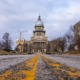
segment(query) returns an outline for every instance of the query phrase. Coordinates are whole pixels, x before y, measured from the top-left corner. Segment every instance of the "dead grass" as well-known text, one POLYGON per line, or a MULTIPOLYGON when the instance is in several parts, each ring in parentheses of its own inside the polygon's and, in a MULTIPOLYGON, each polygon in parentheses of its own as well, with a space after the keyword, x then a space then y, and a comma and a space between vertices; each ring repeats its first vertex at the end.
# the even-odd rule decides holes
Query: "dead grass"
POLYGON ((80 51, 69 51, 71 52, 66 52, 63 54, 61 55, 79 55, 80 57, 80 51))
POLYGON ((0 50, 0 55, 10 55, 12 53, 4 50, 0 50))

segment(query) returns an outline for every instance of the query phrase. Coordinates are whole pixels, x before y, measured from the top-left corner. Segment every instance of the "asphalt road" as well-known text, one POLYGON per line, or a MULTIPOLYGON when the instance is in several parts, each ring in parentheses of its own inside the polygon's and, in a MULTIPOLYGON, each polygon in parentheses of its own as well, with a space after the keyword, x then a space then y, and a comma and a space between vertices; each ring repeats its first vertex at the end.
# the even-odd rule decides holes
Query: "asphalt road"
MULTIPOLYGON (((25 61, 33 57, 34 56, 36 55, 3 55, 5 56, 0 56, 0 71, 4 70, 10 67, 11 66, 12 66, 25 61)), ((80 56, 55 56, 49 55, 45 55, 43 56, 47 56, 46 57, 61 63, 62 64, 66 64, 64 65, 70 66, 75 68, 80 69, 80 56)), ((41 63, 41 62, 40 61, 40 63, 41 63)))
POLYGON ((80 69, 80 56, 65 56, 55 55, 57 56, 49 55, 43 55, 46 56, 48 58, 49 58, 56 61, 61 63, 62 64, 75 68, 80 69))
MULTIPOLYGON (((57 55, 55 56, 51 55, 41 54, 43 55, 39 57, 38 61, 37 72, 36 70, 35 80, 55 80, 59 80, 59 79, 57 79, 58 77, 56 77, 57 76, 52 74, 55 72, 51 66, 46 62, 42 56, 46 57, 45 58, 45 60, 47 56, 47 59, 51 59, 51 62, 53 59, 53 63, 55 61, 65 65, 79 69, 80 69, 80 56, 65 56, 57 55)), ((0 71, 7 69, 8 69, 12 66, 17 65, 19 63, 21 63, 28 60, 36 55, 37 54, 32 54, 34 55, 8 55, 0 56, 0 71)), ((61 75, 57 75, 60 76, 63 74, 61 74, 61 71, 60 73, 61 75)), ((60 80, 62 80, 61 79, 60 77, 59 77, 60 79, 60 80)), ((80 79, 75 79, 78 80, 80 79)), ((51 63, 50 61, 49 63, 51 63)))
POLYGON ((0 71, 10 68, 10 67, 22 62, 23 62, 33 57, 34 56, 36 55, 2 55, 4 56, 0 56, 0 71))

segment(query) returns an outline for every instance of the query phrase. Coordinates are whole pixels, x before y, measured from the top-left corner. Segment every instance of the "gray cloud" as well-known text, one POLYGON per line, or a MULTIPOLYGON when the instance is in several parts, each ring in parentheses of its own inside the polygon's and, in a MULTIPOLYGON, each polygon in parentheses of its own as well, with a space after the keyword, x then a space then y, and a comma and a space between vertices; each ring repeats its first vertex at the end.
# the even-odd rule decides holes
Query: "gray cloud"
MULTIPOLYGON (((32 32, 34 28, 34 26, 37 20, 37 18, 40 12, 42 19, 42 20, 44 23, 46 32, 47 32, 46 34, 48 35, 49 39, 56 38, 54 37, 62 36, 67 32, 70 27, 71 26, 75 24, 76 22, 80 20, 80 10, 79 12, 80 4, 80 0, 59 0, 61 1, 53 0, 32 0, 34 1, 28 0, 0 0, 0 34, 2 35, 6 32, 10 32, 13 39, 14 39, 14 43, 19 37, 19 33, 22 31, 27 29, 29 31, 25 33, 24 32, 23 37, 28 40, 29 40, 32 34, 32 32)), ((1 35, 0 38, 2 37, 1 35)))

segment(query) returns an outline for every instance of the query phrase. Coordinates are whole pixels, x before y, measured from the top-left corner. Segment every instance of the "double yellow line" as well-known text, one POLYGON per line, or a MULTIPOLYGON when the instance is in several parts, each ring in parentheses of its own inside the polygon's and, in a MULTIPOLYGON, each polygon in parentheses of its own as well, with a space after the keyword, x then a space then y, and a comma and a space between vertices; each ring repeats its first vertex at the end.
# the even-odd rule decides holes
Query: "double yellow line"
MULTIPOLYGON (((19 80, 35 80, 36 72, 37 71, 38 59, 39 59, 40 55, 38 54, 38 55, 36 55, 36 56, 25 62, 24 61, 25 65, 24 68, 18 71, 18 72, 15 72, 13 73, 13 70, 12 69, 10 69, 6 71, 4 73, 0 75, 0 80, 6 80, 7 77, 10 76, 10 78, 8 80, 11 80, 13 78, 17 77, 17 80, 19 79, 19 80), (22 74, 25 75, 25 78, 22 78, 21 76, 18 77, 18 76, 16 76, 17 74, 22 74), (24 69, 26 67, 27 69, 24 69), (30 68, 28 69, 28 68, 30 68), (15 76, 14 76, 15 75, 15 76)), ((22 64, 23 64, 23 63, 22 64)), ((22 66, 22 65, 21 65, 22 66)), ((16 68, 16 67, 15 68, 16 68)))

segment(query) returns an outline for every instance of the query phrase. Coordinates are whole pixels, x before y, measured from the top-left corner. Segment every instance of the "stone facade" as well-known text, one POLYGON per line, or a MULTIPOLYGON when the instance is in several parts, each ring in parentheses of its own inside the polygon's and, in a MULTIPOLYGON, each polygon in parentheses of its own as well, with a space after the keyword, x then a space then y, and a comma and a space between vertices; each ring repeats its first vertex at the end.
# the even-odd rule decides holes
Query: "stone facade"
POLYGON ((30 41, 26 41, 20 38, 20 39, 16 41, 16 47, 17 49, 20 53, 25 52, 35 53, 38 52, 44 52, 45 54, 48 42, 48 39, 45 35, 46 31, 44 29, 44 25, 42 21, 41 22, 41 18, 39 15, 38 20, 35 25, 35 30, 33 32, 33 36, 32 36, 30 41))

